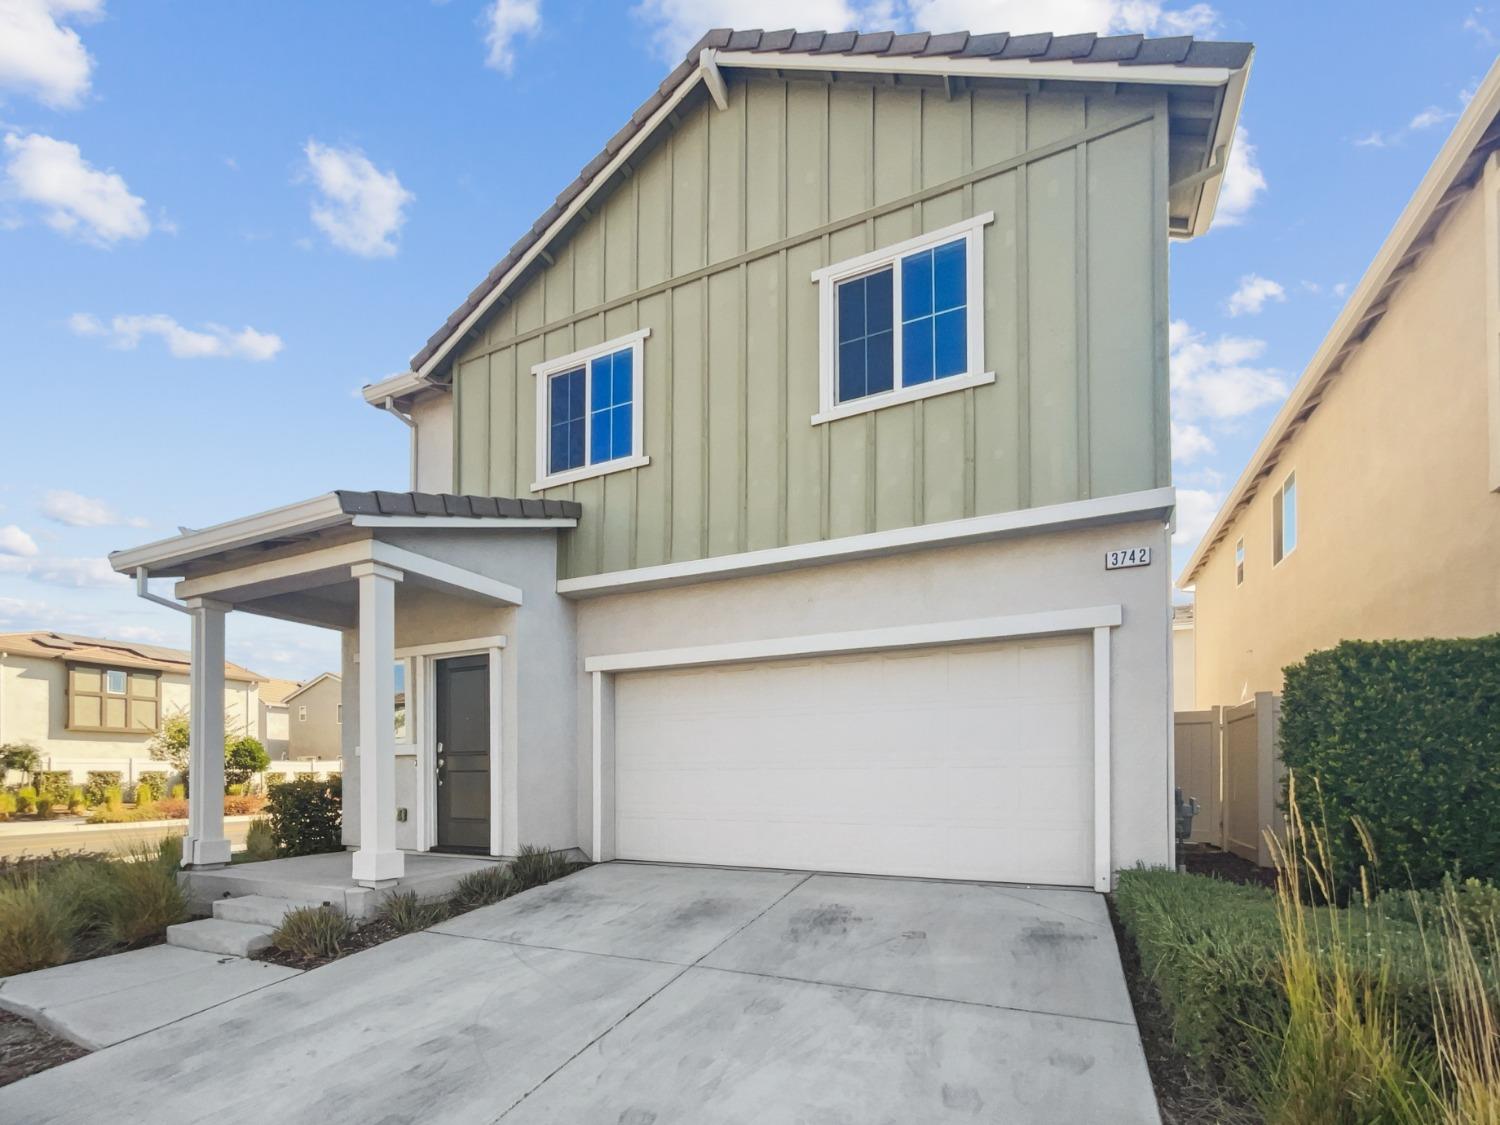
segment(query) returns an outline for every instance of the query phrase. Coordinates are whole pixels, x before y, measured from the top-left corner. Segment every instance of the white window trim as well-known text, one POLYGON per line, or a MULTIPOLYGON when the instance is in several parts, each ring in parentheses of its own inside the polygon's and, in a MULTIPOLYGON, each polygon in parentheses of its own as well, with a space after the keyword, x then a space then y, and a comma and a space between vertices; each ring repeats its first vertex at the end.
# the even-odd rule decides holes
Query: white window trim
POLYGON ((811 417, 811 424, 817 425, 888 407, 995 382, 995 372, 984 370, 984 304, 983 227, 994 221, 994 212, 985 212, 962 222, 813 271, 811 278, 819 287, 819 330, 820 410, 811 417), (902 372, 901 335, 901 282, 898 270, 893 269, 893 360, 896 385, 889 391, 842 403, 837 398, 836 290, 839 283, 897 264, 902 257, 960 238, 966 239, 967 371, 909 387, 899 385, 902 372))
POLYGON ((536 478, 530 487, 533 492, 620 471, 642 467, 651 462, 644 454, 644 341, 652 333, 648 327, 535 365, 530 370, 535 377, 536 425, 536 478), (581 366, 585 367, 585 457, 591 449, 591 375, 587 366, 592 359, 625 349, 632 349, 632 455, 596 464, 588 464, 556 474, 548 472, 550 435, 549 400, 549 378, 557 374, 581 366))
POLYGON ((1295 551, 1300 543, 1300 520, 1294 518, 1294 540, 1290 549, 1286 548, 1285 490, 1288 482, 1294 482, 1298 472, 1294 468, 1284 476, 1273 494, 1273 569, 1280 566, 1295 551), (1279 516, 1280 522, 1280 532, 1276 532, 1274 522, 1279 516), (1281 553, 1276 557, 1277 550, 1281 553))
POLYGON ((105 669, 103 676, 104 688, 102 695, 128 696, 129 678, 128 672, 120 669, 105 669), (110 686, 110 677, 116 675, 122 677, 122 686, 117 690, 110 686))
POLYGON ((1243 570, 1245 558, 1244 539, 1242 535, 1235 542, 1233 558, 1233 564, 1235 580, 1234 584, 1236 588, 1241 587, 1244 581, 1243 570))

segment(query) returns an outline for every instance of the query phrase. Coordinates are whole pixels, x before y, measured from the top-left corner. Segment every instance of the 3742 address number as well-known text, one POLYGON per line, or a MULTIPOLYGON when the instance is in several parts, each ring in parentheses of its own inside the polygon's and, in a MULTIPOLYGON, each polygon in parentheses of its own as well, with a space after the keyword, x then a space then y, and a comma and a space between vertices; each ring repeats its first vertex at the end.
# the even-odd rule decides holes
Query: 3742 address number
POLYGON ((1151 548, 1146 546, 1113 550, 1106 552, 1105 566, 1107 570, 1144 566, 1151 565, 1151 548))

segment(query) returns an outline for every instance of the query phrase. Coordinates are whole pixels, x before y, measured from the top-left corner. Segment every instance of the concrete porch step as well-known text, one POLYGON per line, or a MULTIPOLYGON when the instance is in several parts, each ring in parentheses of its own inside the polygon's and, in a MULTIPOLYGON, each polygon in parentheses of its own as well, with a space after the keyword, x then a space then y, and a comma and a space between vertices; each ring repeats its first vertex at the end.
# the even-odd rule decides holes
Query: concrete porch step
POLYGON ((273 927, 279 926, 287 913, 295 909, 325 905, 319 900, 282 898, 258 894, 251 894, 215 900, 212 905, 213 919, 273 927))
POLYGON ((174 946, 224 955, 244 957, 270 946, 274 927, 237 921, 229 921, 215 917, 169 926, 167 930, 167 943, 174 946))

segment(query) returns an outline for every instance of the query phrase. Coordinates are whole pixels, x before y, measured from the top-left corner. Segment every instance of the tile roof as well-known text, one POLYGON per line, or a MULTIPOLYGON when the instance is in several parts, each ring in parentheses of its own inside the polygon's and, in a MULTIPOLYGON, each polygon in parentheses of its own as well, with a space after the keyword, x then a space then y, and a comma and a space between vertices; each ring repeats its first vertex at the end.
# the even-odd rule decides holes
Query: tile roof
POLYGON ((558 518, 580 519, 582 512, 581 504, 575 501, 552 499, 517 499, 472 495, 439 494, 409 491, 403 492, 334 490, 344 514, 412 517, 549 519, 558 518))
MULTIPOLYGON (((159 646, 42 631, 0 634, 0 652, 12 655, 127 668, 138 668, 188 673, 190 666, 190 655, 187 651, 159 646)), ((231 662, 225 661, 225 674, 230 679, 243 682, 268 682, 270 678, 231 662)))
POLYGON ((1237 69, 1247 64, 1253 48, 1251 43, 1197 41, 1191 35, 1150 39, 1138 34, 1105 36, 1089 33, 1068 35, 950 32, 853 32, 733 30, 720 28, 707 32, 594 158, 583 169, 411 359, 410 368, 416 372, 433 357, 462 322, 482 302, 614 156, 638 133, 648 119, 698 67, 702 49, 850 57, 853 61, 843 65, 830 58, 830 69, 857 69, 860 57, 987 58, 1002 61, 1105 63, 1127 66, 1164 66, 1237 69))

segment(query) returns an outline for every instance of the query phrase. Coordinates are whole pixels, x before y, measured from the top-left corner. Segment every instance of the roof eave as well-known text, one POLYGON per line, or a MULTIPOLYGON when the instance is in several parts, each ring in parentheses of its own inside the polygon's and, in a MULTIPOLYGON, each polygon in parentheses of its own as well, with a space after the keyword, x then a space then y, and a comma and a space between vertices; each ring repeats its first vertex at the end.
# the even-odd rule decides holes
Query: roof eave
POLYGON ((269 536, 317 531, 340 524, 352 524, 353 517, 345 513, 336 493, 326 493, 310 499, 201 529, 187 531, 175 536, 111 553, 107 558, 116 572, 129 574, 143 567, 148 569, 171 566, 210 554, 257 542, 269 536))
POLYGON ((1320 388, 1331 364, 1361 325, 1377 297, 1429 219, 1500 110, 1500 61, 1490 70, 1349 299, 1267 431, 1176 580, 1177 588, 1188 590, 1235 518, 1252 485, 1271 469, 1272 457, 1290 426, 1320 388))
POLYGON ((1243 104, 1254 56, 1253 48, 1244 65, 1237 70, 1229 71, 1224 83, 1225 93, 1221 104, 1215 131, 1206 155, 1206 167, 1211 167, 1216 153, 1224 152, 1224 167, 1205 182, 1194 212, 1193 220, 1182 240, 1196 238, 1210 229, 1215 217, 1230 154, 1243 104))

